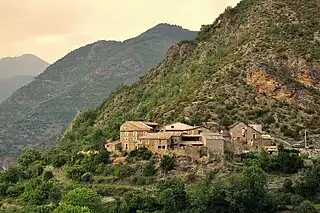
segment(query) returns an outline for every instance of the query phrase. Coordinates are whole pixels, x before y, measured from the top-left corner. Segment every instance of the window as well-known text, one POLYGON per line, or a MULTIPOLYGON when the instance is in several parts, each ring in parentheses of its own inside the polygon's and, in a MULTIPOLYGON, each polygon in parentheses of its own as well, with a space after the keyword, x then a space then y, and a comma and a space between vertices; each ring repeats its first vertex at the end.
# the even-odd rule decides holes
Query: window
POLYGON ((171 128, 174 128, 174 126, 171 126, 171 128))
POLYGON ((256 134, 253 134, 253 139, 256 139, 256 134))
POLYGON ((198 130, 198 134, 201 134, 203 131, 202 130, 198 130))
POLYGON ((125 144, 125 149, 128 149, 128 144, 125 144))
POLYGON ((162 146, 162 149, 165 149, 165 146, 162 146))
POLYGON ((158 149, 161 149, 161 146, 158 146, 158 149))

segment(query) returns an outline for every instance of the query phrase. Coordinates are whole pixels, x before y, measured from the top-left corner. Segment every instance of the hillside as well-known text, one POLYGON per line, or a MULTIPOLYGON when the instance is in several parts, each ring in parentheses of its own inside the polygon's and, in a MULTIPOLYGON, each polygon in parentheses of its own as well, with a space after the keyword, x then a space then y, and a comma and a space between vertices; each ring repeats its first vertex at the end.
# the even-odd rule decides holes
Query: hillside
POLYGON ((182 42, 171 47, 164 61, 145 75, 137 82, 130 86, 123 86, 114 91, 105 102, 98 107, 82 114, 75 120, 73 128, 64 138, 56 149, 60 151, 73 149, 81 149, 85 146, 101 146, 107 138, 117 138, 119 126, 126 120, 151 120, 162 123, 167 123, 180 121, 195 124, 207 121, 213 121, 219 123, 221 128, 225 128, 237 121, 261 123, 269 134, 293 142, 303 138, 303 129, 308 128, 308 133, 315 141, 319 139, 320 129, 319 108, 320 100, 320 43, 318 27, 320 23, 320 1, 308 1, 244 0, 234 8, 229 8, 211 25, 203 26, 201 31, 195 40, 182 42))
POLYGON ((35 76, 27 75, 20 75, 5 79, 0 79, 0 103, 10 96, 12 93, 21 87, 31 82, 34 77, 35 76))
POLYGON ((54 143, 55 139, 65 125, 77 114, 78 110, 82 110, 95 105, 99 103, 108 96, 109 92, 121 84, 129 84, 133 82, 153 67, 163 59, 168 48, 175 42, 194 38, 197 32, 192 32, 181 27, 167 24, 160 24, 136 37, 123 42, 111 41, 99 41, 85 46, 73 51, 46 69, 43 73, 39 75, 29 84, 16 91, 13 95, 0 105, 0 156, 17 154, 27 147, 32 147, 36 146, 49 147, 54 143))
MULTIPOLYGON (((320 165, 319 158, 311 160, 296 150, 288 150, 280 143, 277 148, 278 153, 272 154, 264 150, 236 155, 227 152, 205 156, 198 159, 180 155, 160 155, 146 148, 140 148, 127 153, 109 153, 103 145, 107 139, 118 137, 119 125, 126 120, 152 120, 167 123, 174 121, 182 121, 195 124, 205 121, 217 121, 222 129, 237 121, 256 122, 264 124, 265 129, 272 135, 292 141, 300 140, 300 129, 307 128, 309 133, 316 139, 319 129, 319 81, 319 45, 316 34, 310 35, 318 29, 320 18, 320 4, 318 0, 302 0, 293 2, 288 0, 244 0, 234 8, 228 8, 212 25, 204 26, 195 40, 181 42, 171 47, 162 63, 142 77, 139 81, 129 86, 122 86, 110 94, 108 99, 97 107, 78 113, 57 146, 49 152, 44 152, 34 149, 28 149, 19 158, 17 164, 0 174, 0 212, 30 212, 59 213, 63 212, 108 213, 131 213, 140 212, 167 213, 171 212, 182 213, 204 212, 213 213, 290 213, 317 213, 320 208, 320 165), (292 32, 292 24, 297 25, 292 32)), ((126 137, 130 128, 123 128, 126 137)))
POLYGON ((0 61, 0 79, 5 78, 9 78, 21 75, 28 75, 35 76, 39 74, 45 70, 49 65, 48 63, 34 55, 30 54, 25 54, 18 57, 9 57, 1 58, 0 61))

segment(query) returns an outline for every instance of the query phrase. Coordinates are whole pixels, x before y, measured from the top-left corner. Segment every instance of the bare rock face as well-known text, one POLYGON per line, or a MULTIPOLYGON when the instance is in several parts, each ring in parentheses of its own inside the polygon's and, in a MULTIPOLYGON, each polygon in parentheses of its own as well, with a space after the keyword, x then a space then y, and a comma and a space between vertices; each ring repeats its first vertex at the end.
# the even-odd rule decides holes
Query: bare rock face
POLYGON ((9 169, 8 168, 9 166, 13 164, 16 160, 15 158, 11 157, 0 157, 0 171, 3 170, 9 169))
POLYGON ((292 104, 293 100, 293 97, 295 93, 295 89, 294 88, 290 88, 285 85, 278 82, 268 75, 265 70, 261 69, 260 69, 253 71, 249 72, 247 76, 247 83, 254 87, 255 90, 259 93, 268 97, 273 98, 280 101, 284 101, 290 104, 292 104))

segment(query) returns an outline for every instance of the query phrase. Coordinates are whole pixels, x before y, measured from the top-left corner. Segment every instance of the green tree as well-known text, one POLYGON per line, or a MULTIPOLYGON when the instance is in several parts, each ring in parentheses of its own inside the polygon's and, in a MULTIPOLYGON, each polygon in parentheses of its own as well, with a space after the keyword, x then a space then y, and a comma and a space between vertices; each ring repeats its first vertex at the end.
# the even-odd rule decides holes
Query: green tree
POLYGON ((184 184, 182 182, 174 181, 162 181, 157 185, 158 191, 158 198, 159 202, 163 207, 164 212, 179 212, 184 210, 187 208, 188 204, 187 194, 185 188, 184 184))
POLYGON ((35 149, 28 149, 23 152, 23 153, 18 159, 19 164, 23 166, 27 166, 31 164, 36 161, 41 161, 42 159, 42 155, 40 151, 35 149))
POLYGON ((72 205, 74 206, 87 207, 93 212, 100 212, 102 205, 102 197, 92 190, 87 188, 78 188, 68 192, 67 194, 63 196, 62 201, 62 203, 72 205))
POLYGON ((142 172, 144 176, 153 176, 156 172, 156 168, 153 162, 149 162, 148 164, 144 165, 143 170, 142 172))
POLYGON ((54 213, 94 213, 87 207, 74 206, 72 205, 66 204, 62 204, 54 210, 54 213))
POLYGON ((229 204, 225 199, 224 187, 224 183, 219 181, 213 184, 212 184, 208 182, 201 182, 196 184, 192 186, 189 194, 189 198, 192 208, 192 212, 200 213, 204 212, 209 213, 227 213, 231 212, 231 210, 229 206, 229 204))
POLYGON ((1 179, 2 179, 1 181, 8 183, 16 183, 21 180, 25 177, 25 173, 24 173, 23 169, 17 166, 11 166, 13 167, 9 167, 9 169, 2 174, 1 179))
POLYGON ((174 158, 167 155, 164 155, 162 159, 161 158, 160 166, 161 170, 166 173, 169 171, 174 169, 175 165, 175 160, 174 158))
POLYGON ((68 162, 68 157, 66 155, 62 154, 55 154, 50 157, 51 161, 53 167, 58 168, 62 167, 64 165, 68 162))
POLYGON ((271 210, 267 204, 267 200, 268 200, 267 196, 266 185, 266 176, 264 172, 260 167, 256 167, 252 166, 245 169, 243 173, 234 175, 229 178, 229 183, 226 189, 226 199, 230 204, 234 212, 246 213, 255 212, 262 212, 267 210, 271 210))
POLYGON ((147 212, 153 212, 161 209, 155 198, 147 194, 139 193, 134 193, 130 192, 125 194, 118 204, 118 212, 136 212, 140 211, 147 212))

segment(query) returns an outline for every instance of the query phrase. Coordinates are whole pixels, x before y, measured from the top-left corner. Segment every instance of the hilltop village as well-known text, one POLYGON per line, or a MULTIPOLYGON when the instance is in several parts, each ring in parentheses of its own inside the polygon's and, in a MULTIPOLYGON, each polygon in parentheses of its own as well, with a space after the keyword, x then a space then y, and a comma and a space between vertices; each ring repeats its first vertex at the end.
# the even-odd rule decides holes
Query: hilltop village
POLYGON ((115 153, 124 152, 129 152, 143 147, 153 152, 154 154, 165 155, 188 156, 195 159, 198 159, 204 156, 210 157, 212 155, 217 155, 222 156, 228 153, 238 154, 266 149, 270 153, 277 153, 277 148, 273 138, 262 130, 262 125, 256 124, 237 123, 229 127, 229 130, 222 130, 219 132, 215 132, 204 126, 192 126, 179 122, 164 126, 154 122, 132 121, 127 121, 120 126, 120 139, 114 142, 109 141, 105 144, 105 148, 110 152, 115 153))

